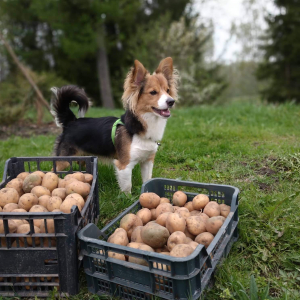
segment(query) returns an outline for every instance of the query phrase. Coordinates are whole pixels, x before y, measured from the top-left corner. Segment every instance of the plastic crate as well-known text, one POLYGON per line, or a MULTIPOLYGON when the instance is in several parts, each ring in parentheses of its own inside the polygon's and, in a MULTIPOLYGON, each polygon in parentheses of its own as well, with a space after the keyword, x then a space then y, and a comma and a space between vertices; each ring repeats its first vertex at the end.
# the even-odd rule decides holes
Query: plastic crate
POLYGON ((207 249, 202 245, 198 245, 196 249, 189 257, 177 258, 118 245, 106 242, 107 238, 119 227, 120 221, 125 214, 137 212, 141 207, 138 200, 100 231, 94 224, 90 224, 80 231, 78 235, 81 242, 81 248, 89 291, 98 295, 106 294, 127 299, 150 299, 153 295, 167 299, 198 299, 210 280, 215 269, 220 260, 229 253, 232 245, 238 238, 238 198, 239 190, 232 186, 209 184, 157 178, 148 181, 142 187, 141 192, 153 192, 162 197, 172 199, 172 195, 178 190, 184 191, 188 197, 188 201, 192 201, 193 197, 200 193, 208 194, 210 201, 217 201, 231 206, 231 210, 223 225, 207 249), (149 266, 144 266, 112 258, 107 255, 110 251, 147 260, 149 266))
POLYGON ((26 297, 36 296, 39 297, 45 297, 49 296, 49 292, 56 286, 60 295, 73 295, 78 293, 79 289, 79 285, 78 274, 80 263, 78 259, 79 249, 79 242, 77 238, 77 232, 87 224, 95 221, 99 214, 99 209, 97 165, 97 157, 16 157, 7 159, 3 176, 3 180, 0 185, 0 189, 20 173, 25 171, 32 172, 38 170, 48 172, 53 168, 56 173, 62 178, 67 174, 73 173, 75 169, 84 173, 89 173, 93 175, 93 181, 91 185, 91 190, 84 207, 80 213, 77 206, 72 206, 71 213, 67 214, 61 212, 37 213, 6 213, 0 212, 0 218, 4 223, 5 234, 0 234, 0 255, 1 259, 0 270, 0 296, 7 297, 11 296, 26 297), (28 235, 13 233, 9 233, 8 228, 8 219, 24 219, 29 222, 31 229, 28 235), (33 219, 42 219, 46 227, 48 219, 54 220, 55 229, 55 233, 46 233, 34 234, 33 219), (68 161, 70 164, 68 171, 56 171, 56 161, 68 161), (40 246, 33 238, 31 248, 25 238, 25 246, 21 247, 19 237, 34 237, 39 238, 40 246), (16 247, 12 247, 13 241, 16 241, 16 247))

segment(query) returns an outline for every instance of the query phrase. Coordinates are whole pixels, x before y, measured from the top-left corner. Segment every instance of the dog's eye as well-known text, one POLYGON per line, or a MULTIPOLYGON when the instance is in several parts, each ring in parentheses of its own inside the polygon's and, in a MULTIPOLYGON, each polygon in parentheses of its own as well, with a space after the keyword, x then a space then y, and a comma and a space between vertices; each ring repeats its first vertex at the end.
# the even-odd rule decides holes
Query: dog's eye
POLYGON ((158 93, 154 90, 149 93, 152 95, 156 95, 158 93))
POLYGON ((167 93, 169 94, 170 90, 171 89, 167 89, 167 93))

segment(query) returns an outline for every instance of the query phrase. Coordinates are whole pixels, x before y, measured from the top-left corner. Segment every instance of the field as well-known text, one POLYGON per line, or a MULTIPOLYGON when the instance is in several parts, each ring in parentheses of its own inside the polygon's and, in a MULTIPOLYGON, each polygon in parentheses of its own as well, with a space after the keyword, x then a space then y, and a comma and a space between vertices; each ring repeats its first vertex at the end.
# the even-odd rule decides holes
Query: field
MULTIPOLYGON (((217 269, 214 285, 207 291, 204 299, 300 299, 300 203, 300 107, 293 104, 274 106, 254 102, 237 102, 220 106, 204 106, 173 110, 172 116, 168 122, 164 137, 156 157, 153 176, 202 182, 234 185, 240 189, 239 224, 239 240, 234 245, 228 257, 217 269), (268 291, 269 298, 258 295, 268 291)), ((101 222, 97 226, 103 226, 138 198, 142 182, 139 167, 134 169, 132 196, 127 196, 119 192, 112 166, 99 165, 101 222)), ((0 172, 3 171, 5 160, 14 156, 44 156, 51 155, 55 135, 25 137, 13 136, 0 142, 0 172)), ((112 114, 119 117, 121 110, 109 111, 93 107, 87 116, 99 117, 112 114)), ((71 299, 96 299, 83 288, 81 294, 71 299)))

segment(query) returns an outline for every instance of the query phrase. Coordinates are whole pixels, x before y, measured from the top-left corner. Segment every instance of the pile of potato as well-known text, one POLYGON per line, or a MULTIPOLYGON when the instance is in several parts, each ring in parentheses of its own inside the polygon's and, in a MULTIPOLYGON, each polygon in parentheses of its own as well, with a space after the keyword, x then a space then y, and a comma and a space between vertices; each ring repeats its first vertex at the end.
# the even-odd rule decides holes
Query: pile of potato
MULTIPOLYGON (((0 190, 0 212, 10 213, 11 212, 35 213, 56 212, 70 213, 73 205, 78 206, 80 212, 84 206, 90 191, 93 178, 91 174, 84 174, 80 172, 69 174, 62 179, 52 172, 44 173, 40 170, 32 173, 24 172, 20 173, 16 178, 7 183, 6 187, 0 190)), ((17 233, 26 234, 30 232, 30 227, 28 221, 24 219, 8 219, 9 233, 17 233)), ((46 232, 44 219, 34 219, 34 229, 35 233, 44 233, 46 232)), ((47 219, 47 233, 55 233, 53 219, 47 219)), ((4 227, 3 220, 0 219, 0 233, 4 233, 4 227)), ((28 246, 32 245, 32 238, 27 238, 28 246)), ((6 239, 2 238, 2 246, 6 244, 6 239)), ((34 244, 39 245, 39 239, 37 237, 34 244)), ((21 247, 24 239, 20 238, 21 247)))
MULTIPOLYGON (((145 193, 141 194, 139 199, 140 203, 143 208, 136 213, 136 215, 131 213, 126 215, 121 219, 119 228, 108 238, 108 242, 147 251, 159 253, 176 257, 185 257, 190 255, 196 248, 199 244, 203 244, 206 248, 208 247, 223 224, 230 211, 230 206, 213 201, 209 201, 208 195, 200 194, 196 195, 191 202, 187 202, 187 196, 184 192, 178 191, 173 194, 172 204, 170 204, 170 200, 166 198, 160 198, 156 193, 145 193)), ((108 252, 110 257, 143 265, 148 265, 145 260, 112 252, 108 252)))

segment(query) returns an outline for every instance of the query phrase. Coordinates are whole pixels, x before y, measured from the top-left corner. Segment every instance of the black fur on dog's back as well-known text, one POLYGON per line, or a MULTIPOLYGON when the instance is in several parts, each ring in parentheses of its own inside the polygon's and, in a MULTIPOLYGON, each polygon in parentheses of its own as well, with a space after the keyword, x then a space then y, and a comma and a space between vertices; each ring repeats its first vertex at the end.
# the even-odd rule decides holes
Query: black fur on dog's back
POLYGON ((79 108, 79 113, 82 118, 89 107, 89 102, 88 98, 83 89, 73 85, 68 85, 60 88, 61 89, 53 88, 51 89, 54 95, 51 105, 52 105, 52 113, 55 117, 57 125, 62 125, 62 127, 66 127, 68 123, 76 120, 77 119, 74 114, 71 110, 69 106, 72 101, 74 101, 78 104, 79 108))

